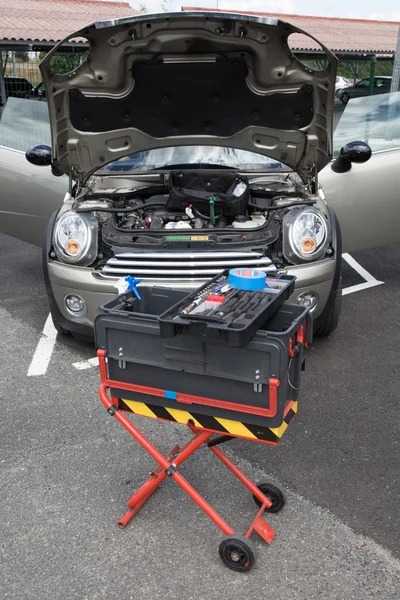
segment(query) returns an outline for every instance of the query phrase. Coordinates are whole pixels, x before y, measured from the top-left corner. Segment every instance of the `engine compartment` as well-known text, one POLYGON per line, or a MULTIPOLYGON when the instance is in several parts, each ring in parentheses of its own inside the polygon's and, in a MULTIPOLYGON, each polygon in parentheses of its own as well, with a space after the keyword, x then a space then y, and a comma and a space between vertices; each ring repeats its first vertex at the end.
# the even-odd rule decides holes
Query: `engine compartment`
POLYGON ((237 231, 259 229, 267 226, 273 215, 277 216, 277 212, 296 205, 314 203, 303 184, 290 177, 272 179, 262 178, 251 181, 234 173, 206 173, 176 172, 170 174, 164 184, 145 187, 139 189, 131 188, 97 189, 90 192, 80 204, 78 211, 95 210, 112 213, 113 226, 120 232, 130 232, 153 233, 180 230, 209 230, 217 232, 223 230, 237 231))
POLYGON ((154 230, 209 229, 241 228, 246 229, 256 228, 265 224, 267 218, 265 210, 248 207, 243 213, 236 216, 225 215, 222 211, 214 216, 214 223, 211 216, 200 211, 193 204, 189 204, 184 211, 167 209, 169 196, 165 196, 152 196, 140 206, 128 214, 116 213, 115 222, 118 228, 124 230, 154 230))

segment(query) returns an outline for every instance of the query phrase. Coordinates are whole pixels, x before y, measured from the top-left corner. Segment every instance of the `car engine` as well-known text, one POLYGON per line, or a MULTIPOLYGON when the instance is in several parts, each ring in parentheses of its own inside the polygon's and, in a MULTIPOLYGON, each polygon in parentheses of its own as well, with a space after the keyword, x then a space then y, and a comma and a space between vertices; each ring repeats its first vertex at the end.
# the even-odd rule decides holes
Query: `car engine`
MULTIPOLYGON (((113 207, 109 210, 114 213, 114 227, 123 232, 137 230, 153 232, 165 230, 191 230, 254 229, 262 227, 268 222, 269 215, 277 209, 285 209, 286 205, 302 204, 310 198, 301 184, 288 177, 275 180, 262 179, 249 182, 246 178, 233 174, 226 175, 190 173, 189 172, 170 174, 168 185, 138 189, 118 188, 111 190, 96 190, 91 199, 97 196, 113 207), (181 179, 184 187, 178 185, 181 179)), ((81 209, 88 203, 82 202, 81 209)))

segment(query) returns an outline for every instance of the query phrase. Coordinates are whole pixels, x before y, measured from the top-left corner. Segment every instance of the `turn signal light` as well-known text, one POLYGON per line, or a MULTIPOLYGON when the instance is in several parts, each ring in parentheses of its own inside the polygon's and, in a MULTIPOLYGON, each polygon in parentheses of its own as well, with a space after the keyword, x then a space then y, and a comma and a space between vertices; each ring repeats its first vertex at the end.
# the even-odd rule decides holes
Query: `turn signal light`
POLYGON ((73 240, 67 242, 66 247, 67 252, 71 255, 75 255, 78 254, 80 247, 78 242, 73 240))
POLYGON ((316 243, 314 239, 310 238, 305 238, 302 243, 303 250, 305 253, 309 253, 313 251, 315 249, 316 245, 316 243))

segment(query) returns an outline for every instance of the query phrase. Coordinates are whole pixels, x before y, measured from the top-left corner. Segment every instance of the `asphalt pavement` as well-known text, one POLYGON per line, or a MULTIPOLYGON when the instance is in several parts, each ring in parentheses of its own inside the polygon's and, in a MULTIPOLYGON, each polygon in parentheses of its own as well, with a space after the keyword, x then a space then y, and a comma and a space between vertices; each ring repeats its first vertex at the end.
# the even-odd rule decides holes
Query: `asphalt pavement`
MULTIPOLYGON (((72 363, 93 357, 95 351, 68 338, 58 338, 46 375, 27 378, 27 372, 48 314, 41 272, 40 250, 0 235, 0 321, 2 360, 0 371, 1 420, 0 425, 0 597, 13 600, 154 599, 204 600, 273 597, 278 600, 400 600, 400 585, 399 380, 398 359, 400 285, 398 246, 353 254, 355 259, 384 285, 344 296, 341 324, 331 338, 315 341, 308 352, 298 413, 277 448, 234 439, 225 449, 254 480, 270 480, 284 489, 288 502, 281 513, 266 518, 278 533, 270 547, 253 535, 258 555, 255 568, 245 576, 226 569, 218 557, 218 547, 223 535, 173 481, 167 481, 124 531, 115 526, 125 509, 127 499, 148 475, 155 463, 106 412, 98 400, 98 369, 77 370, 72 363)), ((184 475, 230 523, 244 533, 253 517, 255 508, 250 494, 208 453, 200 451, 181 468, 184 475)), ((164 451, 188 437, 185 427, 135 417, 142 431, 164 451)), ((344 266, 344 287, 364 281, 355 271, 344 266)))

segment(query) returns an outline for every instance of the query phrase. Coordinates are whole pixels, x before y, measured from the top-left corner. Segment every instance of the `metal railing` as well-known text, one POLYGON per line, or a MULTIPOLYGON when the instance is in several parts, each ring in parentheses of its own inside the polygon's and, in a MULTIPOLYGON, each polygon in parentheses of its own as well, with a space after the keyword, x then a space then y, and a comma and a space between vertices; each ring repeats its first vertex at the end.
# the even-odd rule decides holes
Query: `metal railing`
MULTIPOLYGON (((23 98, 42 101, 45 100, 45 92, 39 67, 39 64, 46 54, 46 52, 22 51, 6 50, 2 49, 0 52, 1 61, 0 68, 0 105, 4 105, 9 97, 23 98)), ((54 72, 58 74, 67 73, 77 68, 86 55, 86 51, 82 47, 65 52, 55 54, 52 58, 51 63, 51 67, 54 72)))

